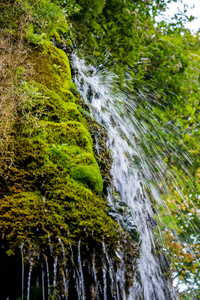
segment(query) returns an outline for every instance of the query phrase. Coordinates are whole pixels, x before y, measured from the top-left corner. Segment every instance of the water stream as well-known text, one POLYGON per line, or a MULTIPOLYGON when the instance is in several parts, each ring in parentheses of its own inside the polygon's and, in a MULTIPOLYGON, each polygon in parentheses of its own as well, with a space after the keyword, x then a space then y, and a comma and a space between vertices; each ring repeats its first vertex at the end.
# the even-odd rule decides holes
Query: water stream
MULTIPOLYGON (((97 121, 105 127, 108 133, 108 146, 112 153, 113 158, 113 162, 111 171, 114 179, 114 187, 121 197, 131 210, 131 222, 137 229, 140 235, 141 243, 139 266, 133 286, 130 291, 129 300, 145 299, 146 300, 156 300, 179 299, 168 281, 163 276, 159 262, 156 256, 156 247, 154 237, 152 230, 156 224, 152 204, 146 191, 147 183, 152 177, 148 162, 145 158, 144 152, 138 144, 138 140, 142 140, 143 133, 148 130, 144 122, 140 122, 134 117, 135 105, 133 101, 124 93, 115 90, 113 84, 114 75, 98 72, 92 65, 86 66, 84 61, 73 55, 73 67, 76 71, 74 77, 74 81, 82 97, 91 108, 90 112, 97 121), (140 158, 140 168, 136 167, 133 161, 140 158)), ((151 192, 156 197, 155 201, 160 201, 159 194, 153 185, 151 192)), ((111 207, 115 205, 111 192, 108 198, 111 207)), ((158 158, 157 163, 162 171, 163 167, 162 162, 158 158)), ((112 273, 112 266, 108 272, 112 273)), ((106 286, 106 282, 104 282, 104 290, 106 286)), ((99 150, 97 141, 97 152, 99 150)), ((123 299, 127 299, 124 295, 123 299)))

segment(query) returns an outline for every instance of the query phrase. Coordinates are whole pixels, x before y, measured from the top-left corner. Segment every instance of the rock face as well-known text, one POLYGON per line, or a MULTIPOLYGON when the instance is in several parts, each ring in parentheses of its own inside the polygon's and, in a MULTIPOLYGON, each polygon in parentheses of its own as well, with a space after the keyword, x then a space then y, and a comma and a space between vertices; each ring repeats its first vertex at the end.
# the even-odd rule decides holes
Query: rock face
MULTIPOLYGON (((121 229, 118 223, 109 216, 102 174, 109 171, 105 166, 105 161, 109 158, 106 148, 102 157, 97 157, 93 151, 93 139, 94 131, 102 132, 100 126, 90 119, 87 114, 81 106, 82 102, 71 79, 71 73, 68 58, 65 52, 49 43, 44 42, 41 46, 29 45, 26 54, 25 64, 32 68, 32 76, 23 81, 23 92, 25 96, 15 112, 16 116, 12 131, 13 153, 12 164, 4 168, 0 183, 1 194, 0 207, 1 245, 1 272, 0 279, 2 286, 1 291, 2 299, 67 299, 103 299, 122 299, 130 284, 136 268, 136 260, 138 256, 138 247, 130 235, 121 229), (101 173, 99 167, 98 162, 101 166, 101 173)), ((101 140, 105 139, 102 133, 101 140)))

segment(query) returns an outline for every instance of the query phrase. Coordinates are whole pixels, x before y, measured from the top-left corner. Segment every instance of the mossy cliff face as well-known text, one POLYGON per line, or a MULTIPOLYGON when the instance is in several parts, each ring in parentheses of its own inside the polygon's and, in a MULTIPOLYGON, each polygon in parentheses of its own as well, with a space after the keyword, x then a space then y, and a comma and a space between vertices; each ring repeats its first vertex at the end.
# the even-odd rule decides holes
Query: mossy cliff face
POLYGON ((16 267, 9 279, 5 275, 0 276, 3 283, 15 281, 15 291, 3 290, 3 297, 9 297, 14 300, 21 295, 21 258, 25 264, 24 294, 28 294, 28 282, 31 281, 30 299, 42 299, 42 284, 45 285, 45 295, 54 299, 58 297, 65 299, 66 294, 72 299, 97 299, 97 294, 102 298, 105 292, 109 299, 114 299, 120 282, 112 283, 111 268, 115 273, 121 264, 124 274, 124 287, 128 288, 135 269, 138 250, 129 234, 121 230, 117 222, 109 216, 105 200, 102 196, 103 186, 103 181, 98 164, 93 152, 93 143, 90 128, 98 130, 98 125, 84 117, 84 111, 80 106, 80 99, 71 92, 75 87, 71 81, 71 73, 66 53, 49 43, 29 48, 26 63, 34 69, 32 80, 23 81, 23 88, 26 96, 18 110, 13 130, 14 150, 14 156, 13 163, 5 169, 1 182, 0 221, 2 237, 1 243, 4 248, 2 255, 5 259, 4 267, 11 262, 18 262, 16 267), (45 275, 45 284, 42 283, 41 270, 45 275), (116 255, 117 251, 123 253, 121 258, 116 255), (104 289, 105 279, 107 283, 106 293, 104 289))

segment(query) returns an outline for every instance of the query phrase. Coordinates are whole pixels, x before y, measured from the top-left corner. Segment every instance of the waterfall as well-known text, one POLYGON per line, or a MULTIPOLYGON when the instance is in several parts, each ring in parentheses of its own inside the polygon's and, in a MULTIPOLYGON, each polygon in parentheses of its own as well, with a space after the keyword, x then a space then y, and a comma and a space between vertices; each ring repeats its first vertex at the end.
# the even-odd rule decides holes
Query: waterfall
MULTIPOLYGON (((150 300, 157 300, 178 299, 178 297, 168 281, 163 276, 159 262, 156 256, 156 247, 152 230, 156 223, 154 219, 154 214, 152 204, 146 191, 146 184, 151 178, 151 174, 148 163, 145 159, 142 149, 138 144, 138 140, 142 139, 143 132, 147 129, 144 122, 139 122, 134 116, 135 108, 135 104, 126 93, 115 91, 113 83, 116 75, 98 72, 92 65, 87 66, 84 61, 80 59, 74 54, 72 58, 73 67, 75 71, 74 81, 82 97, 90 107, 90 112, 97 121, 105 127, 108 133, 108 146, 112 153, 113 161, 111 172, 113 177, 113 181, 114 187, 121 197, 123 202, 127 204, 131 211, 131 222, 137 229, 139 233, 141 242, 139 265, 135 279, 129 295, 129 300, 137 300, 141 299, 150 300), (140 159, 140 171, 132 161, 138 158, 140 159)), ((161 201, 153 184, 151 193, 156 195, 156 201, 161 201)), ((111 207, 115 205, 111 192, 108 198, 111 207)), ((110 274, 113 272, 110 266, 110 274)), ((97 152, 99 146, 97 142, 97 152)), ((106 285, 104 281, 104 290, 106 285)), ((159 162, 162 168, 161 162, 159 162)))
POLYGON ((98 300, 100 299, 99 292, 99 286, 97 276, 96 271, 95 267, 96 269, 95 262, 95 251, 93 252, 92 261, 92 271, 95 284, 96 297, 97 299, 98 300))

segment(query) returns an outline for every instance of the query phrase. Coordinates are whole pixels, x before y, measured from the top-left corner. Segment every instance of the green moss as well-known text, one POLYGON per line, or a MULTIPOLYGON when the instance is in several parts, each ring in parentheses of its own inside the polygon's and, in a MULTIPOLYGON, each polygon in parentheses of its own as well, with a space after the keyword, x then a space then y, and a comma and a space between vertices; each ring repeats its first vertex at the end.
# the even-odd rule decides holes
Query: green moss
POLYGON ((44 127, 43 129, 44 131, 45 132, 41 133, 45 138, 46 135, 46 138, 49 144, 66 144, 80 147, 84 151, 92 153, 93 152, 92 145, 92 139, 89 133, 86 129, 80 122, 70 121, 71 122, 63 123, 59 123, 47 122, 43 123, 44 127))
MULTIPOLYGON (((99 167, 94 157, 93 150, 93 143, 92 138, 87 128, 87 121, 78 108, 73 95, 67 88, 75 86, 71 82, 71 76, 68 59, 64 52, 47 43, 41 47, 34 47, 28 57, 27 62, 33 65, 35 70, 34 80, 25 85, 25 91, 29 100, 24 103, 21 119, 16 125, 16 143, 15 147, 16 151, 15 167, 12 168, 12 175, 17 179, 22 173, 26 177, 25 189, 34 189, 36 186, 41 192, 46 187, 42 187, 43 176, 47 179, 46 190, 49 183, 53 186, 52 180, 56 175, 56 182, 61 175, 75 185, 69 189, 69 183, 65 183, 68 193, 75 194, 74 188, 79 185, 80 197, 85 185, 88 194, 95 196, 88 191, 91 191, 97 194, 102 194, 103 182, 99 167), (30 113, 33 118, 30 120, 30 113)), ((13 190, 17 191, 18 181, 17 181, 13 190)))
POLYGON ((66 54, 61 50, 48 43, 40 47, 35 47, 29 54, 27 59, 27 63, 31 63, 33 66, 35 71, 34 80, 39 83, 45 86, 49 89, 52 90, 64 98, 69 94, 68 89, 71 84, 71 72, 68 58, 66 54))
MULTIPOLYGON (((69 228, 65 221, 65 216, 64 218, 62 207, 55 203, 45 203, 44 197, 38 193, 29 192, 25 192, 6 197, 0 201, 0 208, 1 232, 5 235, 10 244, 10 248, 8 252, 9 255, 13 254, 16 248, 20 248, 23 244, 24 249, 31 251, 27 255, 28 257, 32 251, 33 254, 33 258, 37 259, 37 253, 48 253, 49 243, 49 238, 56 240, 60 236, 69 234, 69 228)), ((52 247, 56 254, 57 247, 52 244, 52 247)), ((68 242, 64 239, 65 242, 68 242)))
POLYGON ((42 84, 33 81, 28 83, 29 89, 34 88, 37 92, 37 97, 33 98, 31 110, 33 115, 37 116, 41 120, 52 121, 56 122, 77 121, 81 122, 83 118, 77 106, 74 102, 74 98, 66 93, 65 101, 63 101, 61 97, 55 92, 52 90, 50 90, 42 84))
POLYGON ((65 144, 60 146, 58 145, 53 145, 53 147, 49 149, 50 155, 51 160, 56 164, 65 168, 69 173, 72 178, 77 181, 84 184, 96 193, 101 195, 103 188, 103 181, 100 172, 99 167, 93 155, 89 153, 85 153, 80 147, 76 146, 68 146, 65 144))
POLYGON ((73 169, 70 174, 74 180, 76 180, 86 184, 93 190, 97 193, 100 194, 102 193, 103 187, 103 183, 101 175, 97 166, 93 165, 87 166, 83 165, 79 165, 73 169))
MULTIPOLYGON (((32 82, 28 77, 23 87, 24 99, 17 112, 17 118, 13 132, 15 153, 13 163, 5 172, 2 177, 6 180, 0 182, 2 194, 0 205, 0 215, 1 231, 8 243, 8 254, 14 254, 23 244, 26 261, 31 259, 36 262, 39 254, 44 261, 49 254, 49 247, 51 247, 53 257, 58 257, 58 266, 61 275, 68 264, 63 267, 63 245, 67 256, 70 244, 76 247, 80 241, 99 256, 98 267, 100 271, 102 267, 101 254, 102 241, 104 240, 109 253, 115 257, 115 265, 119 261, 114 255, 115 250, 121 245, 129 255, 134 254, 134 263, 138 255, 138 249, 128 233, 124 233, 117 222, 109 216, 105 198, 102 198, 103 184, 102 174, 107 174, 109 169, 104 166, 109 164, 110 157, 105 145, 106 141, 105 134, 103 140, 99 140, 100 150, 100 157, 95 156, 93 145, 93 138, 103 130, 89 115, 81 106, 83 102, 72 84, 68 58, 64 52, 47 43, 43 43, 42 47, 35 47, 29 52, 27 63, 33 67, 35 71, 32 82), (97 160, 101 165, 101 173, 97 160)), ((89 261, 93 258, 88 253, 83 251, 81 255, 86 256, 84 261, 89 261)), ((127 274, 132 274, 133 270, 127 259, 127 274)))
MULTIPOLYGON (((99 167, 94 157, 91 136, 84 126, 79 122, 72 121, 64 123, 58 123, 46 121, 37 122, 37 127, 34 128, 34 124, 28 126, 28 127, 19 128, 22 136, 18 136, 16 140, 16 152, 19 156, 19 164, 20 168, 25 165, 28 169, 30 174, 37 173, 37 168, 39 173, 41 172, 37 165, 44 166, 52 164, 62 170, 64 170, 66 174, 70 174, 73 179, 85 185, 98 194, 102 194, 103 185, 99 167), (31 126, 31 134, 28 132, 31 126)), ((45 175, 45 170, 41 171, 45 175)), ((35 178, 34 182, 38 180, 35 178)))
POLYGON ((65 209, 66 217, 70 222, 70 227, 72 235, 77 234, 79 238, 84 232, 88 234, 94 238, 98 242, 100 242, 102 236, 110 235, 111 239, 116 235, 119 228, 112 219, 108 216, 106 212, 107 210, 105 200, 93 194, 88 188, 84 187, 77 182, 73 180, 70 176, 66 176, 65 178, 61 179, 52 178, 51 185, 48 186, 48 198, 52 201, 58 201, 62 204, 65 209))
MULTIPOLYGON (((62 93, 61 94, 64 101, 66 102, 70 101, 71 102, 75 102, 75 98, 73 94, 70 90, 63 90, 62 88, 62 93)), ((69 87, 70 89, 71 84, 69 87)))
POLYGON ((56 42, 61 43, 62 41, 62 37, 67 36, 65 35, 69 33, 69 30, 68 25, 64 22, 60 22, 56 24, 53 24, 50 28, 50 25, 47 32, 47 36, 50 41, 53 38, 55 38, 56 42))

